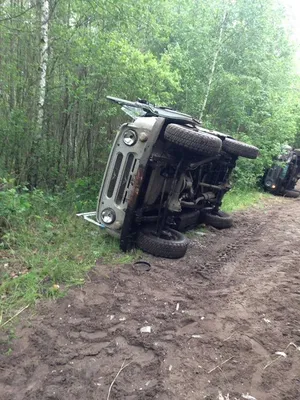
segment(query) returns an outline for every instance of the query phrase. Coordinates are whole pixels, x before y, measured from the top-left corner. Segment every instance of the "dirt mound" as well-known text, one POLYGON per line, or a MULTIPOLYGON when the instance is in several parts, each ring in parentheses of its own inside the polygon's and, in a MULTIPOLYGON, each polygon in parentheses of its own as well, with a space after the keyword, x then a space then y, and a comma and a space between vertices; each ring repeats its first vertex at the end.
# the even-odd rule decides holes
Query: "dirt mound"
POLYGON ((204 236, 191 240, 191 245, 185 258, 180 260, 167 260, 146 256, 152 267, 150 271, 140 271, 129 265, 113 267, 97 264, 83 288, 71 290, 68 296, 55 302, 44 303, 39 307, 37 315, 23 319, 17 331, 18 340, 14 341, 12 354, 0 356, 0 398, 7 400, 74 400, 137 399, 180 400, 217 400, 219 391, 239 400, 247 393, 259 400, 300 400, 300 350, 300 316, 300 202, 296 200, 283 200, 280 204, 271 202, 267 209, 235 214, 235 227, 226 231, 209 230, 204 236), (141 328, 151 326, 151 333, 141 333, 141 328), (278 351, 286 353, 276 355, 278 351))

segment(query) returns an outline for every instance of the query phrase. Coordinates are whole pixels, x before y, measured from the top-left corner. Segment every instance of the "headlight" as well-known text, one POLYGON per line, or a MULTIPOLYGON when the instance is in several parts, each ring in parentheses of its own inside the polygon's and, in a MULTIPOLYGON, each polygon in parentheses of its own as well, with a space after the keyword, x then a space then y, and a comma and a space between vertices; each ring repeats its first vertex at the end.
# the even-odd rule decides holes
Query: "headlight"
POLYGON ((272 185, 272 181, 271 180, 267 180, 265 183, 266 186, 271 187, 272 185))
POLYGON ((133 146, 137 141, 137 133, 135 131, 131 130, 128 130, 124 132, 123 137, 123 141, 126 145, 131 146, 133 146))
POLYGON ((102 221, 106 224, 111 224, 115 221, 116 217, 116 215, 113 209, 109 208, 105 208, 101 213, 101 217, 102 221))

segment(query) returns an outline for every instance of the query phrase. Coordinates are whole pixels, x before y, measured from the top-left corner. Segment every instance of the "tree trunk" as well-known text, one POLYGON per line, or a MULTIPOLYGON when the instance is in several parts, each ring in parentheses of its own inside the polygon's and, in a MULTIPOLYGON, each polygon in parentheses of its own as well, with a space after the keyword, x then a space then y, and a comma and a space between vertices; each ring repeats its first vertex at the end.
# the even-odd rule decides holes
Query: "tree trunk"
POLYGON ((208 98, 210 93, 211 87, 213 80, 217 61, 218 57, 222 44, 224 29, 226 23, 227 13, 228 15, 227 9, 225 9, 222 20, 220 28, 217 47, 214 55, 210 73, 206 92, 202 106, 200 112, 199 119, 201 122, 205 110, 208 98))
POLYGON ((45 96, 46 90, 46 79, 48 60, 48 42, 49 20, 49 0, 41 0, 41 37, 40 60, 39 68, 40 72, 39 90, 38 111, 38 116, 37 120, 39 131, 40 135, 42 130, 43 125, 44 111, 45 96))

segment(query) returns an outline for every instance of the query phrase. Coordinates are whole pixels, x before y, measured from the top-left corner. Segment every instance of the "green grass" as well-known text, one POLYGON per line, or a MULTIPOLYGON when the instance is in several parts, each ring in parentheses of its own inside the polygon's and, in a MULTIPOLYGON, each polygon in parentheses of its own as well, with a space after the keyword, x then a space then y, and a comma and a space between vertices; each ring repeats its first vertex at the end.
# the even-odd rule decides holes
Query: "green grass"
POLYGON ((245 209, 249 208, 253 206, 260 207, 264 207, 266 200, 275 196, 256 190, 247 191, 247 190, 234 189, 225 195, 223 203, 221 209, 226 212, 231 212, 245 209))
POLYGON ((57 197, 48 197, 41 193, 33 196, 26 194, 29 205, 23 212, 18 214, 14 212, 7 218, 8 222, 0 246, 0 326, 15 313, 26 305, 32 305, 38 300, 44 298, 51 298, 63 296, 67 291, 68 287, 75 285, 81 285, 85 282, 86 273, 94 266, 97 259, 101 259, 101 262, 113 264, 130 262, 138 256, 138 252, 122 253, 119 249, 119 242, 95 226, 75 216, 76 210, 69 206, 69 210, 61 207, 61 199, 57 197))

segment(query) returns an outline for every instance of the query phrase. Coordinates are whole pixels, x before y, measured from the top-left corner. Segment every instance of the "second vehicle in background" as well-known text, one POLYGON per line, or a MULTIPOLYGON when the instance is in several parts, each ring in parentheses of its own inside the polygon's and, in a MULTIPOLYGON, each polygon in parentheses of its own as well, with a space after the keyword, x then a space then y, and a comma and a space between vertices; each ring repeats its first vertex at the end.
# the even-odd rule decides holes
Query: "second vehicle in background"
POLYGON ((275 195, 280 195, 295 198, 299 197, 300 193, 295 187, 300 177, 300 149, 294 149, 290 146, 286 145, 282 147, 282 152, 273 163, 272 167, 267 170, 264 176, 263 183, 265 190, 275 195))

